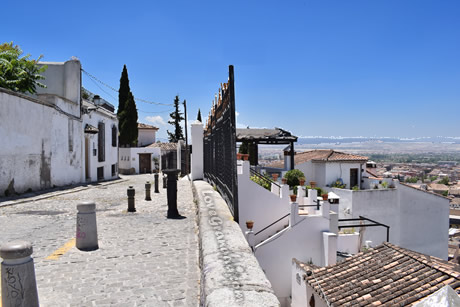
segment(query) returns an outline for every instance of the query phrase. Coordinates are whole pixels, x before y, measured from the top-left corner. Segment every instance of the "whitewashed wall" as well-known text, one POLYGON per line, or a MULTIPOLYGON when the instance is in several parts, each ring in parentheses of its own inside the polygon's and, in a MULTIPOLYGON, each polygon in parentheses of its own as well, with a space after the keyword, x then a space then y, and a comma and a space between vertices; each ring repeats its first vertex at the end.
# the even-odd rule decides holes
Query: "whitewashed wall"
POLYGON ((154 158, 158 158, 161 164, 161 149, 158 147, 133 147, 131 148, 119 148, 119 168, 121 173, 123 169, 124 170, 129 170, 133 168, 135 173, 138 174, 139 172, 139 154, 144 153, 152 153, 152 160, 151 165, 152 169, 150 171, 154 171, 154 158))
MULTIPOLYGON (((354 191, 334 188, 333 192, 340 196, 339 213, 339 218, 356 218, 363 216, 390 226, 390 242, 399 246, 423 253, 442 258, 447 260, 447 246, 449 221, 449 200, 443 197, 402 185, 395 180, 395 189, 375 189, 354 191)), ((381 244, 386 238, 386 230, 382 227, 367 227, 362 234, 362 245, 367 240, 372 241, 374 246, 381 244)))
MULTIPOLYGON (((290 212, 289 199, 289 195, 285 195, 281 197, 267 190, 251 180, 249 168, 250 168, 249 161, 238 161, 239 166, 238 179, 238 192, 239 224, 242 231, 246 231, 246 221, 251 220, 255 221, 253 229, 255 233, 264 228, 283 216, 290 212)), ((274 231, 282 229, 288 222, 288 217, 275 225, 268 230, 263 232, 255 237, 256 244, 265 239, 274 231)))
POLYGON ((256 248, 255 255, 272 285, 276 295, 280 301, 282 306, 289 306, 290 301, 289 297, 291 294, 291 273, 292 257, 304 262, 312 261, 315 265, 321 265, 324 261, 323 232, 329 232, 329 220, 319 215, 316 216, 310 216, 306 217, 293 227, 282 231, 279 236, 268 243, 256 248))
MULTIPOLYGON (((0 88, 0 136, 3 143, 0 147, 0 195, 4 195, 5 191, 14 179, 14 191, 21 193, 30 189, 35 190, 81 182, 83 178, 82 147, 82 123, 79 118, 59 111, 50 104, 0 88)), ((61 105, 68 102, 61 100, 61 105)))
POLYGON ((138 129, 138 147, 147 146, 156 142, 156 130, 154 129, 138 129))
POLYGON ((395 181, 399 194, 401 212, 400 210, 401 230, 400 246, 422 253, 438 257, 447 260, 448 256, 448 239, 449 217, 449 199, 438 195, 412 188, 395 181))
POLYGON ((348 188, 350 188, 350 169, 354 168, 358 168, 358 183, 359 185, 362 175, 360 168, 365 170, 365 164, 356 163, 348 162, 316 162, 308 161, 301 164, 296 165, 296 169, 301 170, 304 174, 306 178, 306 182, 308 185, 310 181, 316 181, 319 187, 324 187, 331 184, 337 180, 337 179, 341 178, 348 188))

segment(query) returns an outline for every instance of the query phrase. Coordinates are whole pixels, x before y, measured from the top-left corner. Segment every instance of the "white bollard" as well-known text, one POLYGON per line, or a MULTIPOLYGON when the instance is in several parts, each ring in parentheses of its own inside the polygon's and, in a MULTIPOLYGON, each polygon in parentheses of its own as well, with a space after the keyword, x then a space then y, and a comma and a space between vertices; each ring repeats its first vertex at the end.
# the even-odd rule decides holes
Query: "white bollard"
POLYGON ((86 251, 98 250, 98 243, 97 230, 96 215, 95 208, 96 206, 94 202, 83 202, 77 206, 78 213, 77 214, 76 237, 76 246, 79 250, 86 251))
POLYGON ((39 306, 38 296, 33 259, 31 257, 33 250, 31 243, 22 241, 17 241, 3 245, 0 249, 0 256, 3 260, 1 267, 1 276, 2 306, 34 307, 39 306))

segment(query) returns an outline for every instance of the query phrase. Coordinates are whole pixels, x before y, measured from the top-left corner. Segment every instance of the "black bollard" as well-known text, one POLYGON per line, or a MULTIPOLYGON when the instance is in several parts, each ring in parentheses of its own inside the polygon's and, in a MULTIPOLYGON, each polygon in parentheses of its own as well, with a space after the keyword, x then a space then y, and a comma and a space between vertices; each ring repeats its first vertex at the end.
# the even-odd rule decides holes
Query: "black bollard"
POLYGON ((147 181, 145 185, 145 195, 146 193, 145 200, 147 201, 151 201, 151 195, 150 197, 151 193, 150 194, 151 190, 151 185, 149 181, 147 181))
POLYGON ((178 219, 183 218, 179 213, 177 207, 177 176, 180 172, 180 170, 178 169, 167 169, 162 171, 167 175, 167 195, 168 207, 167 218, 178 219))
POLYGON ((135 189, 132 187, 134 186, 129 186, 128 190, 127 188, 128 204, 128 212, 136 212, 135 205, 135 198, 134 200, 135 194, 135 189))
POLYGON ((159 177, 158 173, 156 173, 154 174, 155 182, 155 191, 153 192, 158 193, 159 193, 159 177))

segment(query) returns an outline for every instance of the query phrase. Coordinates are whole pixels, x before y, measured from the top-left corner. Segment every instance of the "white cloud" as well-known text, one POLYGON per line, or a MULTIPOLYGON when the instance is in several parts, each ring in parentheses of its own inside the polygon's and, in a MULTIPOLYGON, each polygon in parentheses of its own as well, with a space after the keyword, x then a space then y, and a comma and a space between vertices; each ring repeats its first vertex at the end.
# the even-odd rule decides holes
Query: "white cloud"
POLYGON ((145 120, 153 124, 158 125, 166 125, 166 123, 162 117, 158 115, 156 116, 149 116, 145 117, 145 120))

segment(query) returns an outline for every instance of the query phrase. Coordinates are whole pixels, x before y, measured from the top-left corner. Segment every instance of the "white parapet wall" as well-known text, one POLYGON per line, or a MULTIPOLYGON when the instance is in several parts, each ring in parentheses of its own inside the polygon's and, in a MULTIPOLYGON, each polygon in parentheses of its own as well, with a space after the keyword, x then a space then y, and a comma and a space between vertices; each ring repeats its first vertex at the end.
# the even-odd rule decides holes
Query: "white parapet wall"
POLYGON ((205 181, 197 180, 193 182, 195 198, 198 204, 199 220, 200 260, 202 276, 201 281, 201 299, 200 306, 227 306, 268 307, 281 306, 274 293, 270 283, 264 274, 237 223, 233 221, 233 218, 227 205, 221 196, 205 181))
MULTIPOLYGON (((290 213, 289 195, 287 186, 283 186, 281 190, 285 193, 276 194, 264 188, 250 179, 250 168, 249 161, 238 161, 238 194, 239 216, 239 223, 242 231, 246 231, 246 221, 250 220, 254 221, 254 233, 258 232, 278 219, 290 213)), ((270 231, 283 229, 289 222, 289 218, 287 217, 275 225, 268 231, 264 231, 255 237, 256 244, 262 241, 272 234, 270 231)))

